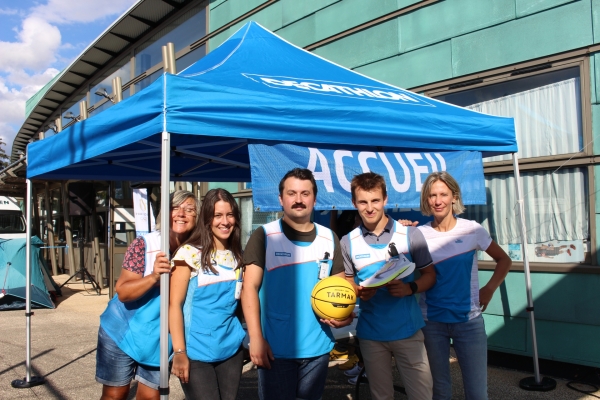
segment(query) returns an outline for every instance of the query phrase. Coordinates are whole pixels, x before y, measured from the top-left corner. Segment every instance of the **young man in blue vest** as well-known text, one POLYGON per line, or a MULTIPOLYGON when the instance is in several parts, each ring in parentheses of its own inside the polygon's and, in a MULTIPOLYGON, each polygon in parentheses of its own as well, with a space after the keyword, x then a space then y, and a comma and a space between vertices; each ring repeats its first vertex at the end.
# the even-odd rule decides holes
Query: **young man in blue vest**
POLYGON ((307 169, 296 168, 288 172, 281 181, 279 187, 279 198, 284 214, 283 218, 265 225, 254 232, 248 242, 244 254, 245 273, 241 300, 250 338, 250 354, 252 362, 258 366, 259 384, 259 395, 262 400, 317 400, 321 398, 324 390, 328 367, 329 353, 333 348, 334 340, 330 327, 341 327, 351 323, 352 317, 344 321, 320 320, 312 310, 310 298, 313 287, 321 279, 330 275, 344 276, 344 268, 338 238, 330 229, 311 222, 312 211, 316 202, 317 188, 312 172, 307 169))
POLYGON ((434 285, 436 278, 431 256, 422 233, 416 228, 403 226, 387 216, 385 212, 387 197, 385 179, 380 175, 370 172, 355 176, 351 183, 352 200, 362 220, 362 224, 341 239, 341 244, 347 280, 354 283, 356 274, 358 282, 357 292, 361 300, 357 330, 372 397, 377 400, 394 398, 391 364, 392 354, 400 372, 409 400, 432 399, 432 380, 422 332, 424 322, 414 294, 427 290, 434 285), (416 279, 413 273, 402 279, 393 280, 384 286, 373 289, 360 287, 360 283, 377 272, 395 252, 402 253, 413 262, 421 276, 416 279))

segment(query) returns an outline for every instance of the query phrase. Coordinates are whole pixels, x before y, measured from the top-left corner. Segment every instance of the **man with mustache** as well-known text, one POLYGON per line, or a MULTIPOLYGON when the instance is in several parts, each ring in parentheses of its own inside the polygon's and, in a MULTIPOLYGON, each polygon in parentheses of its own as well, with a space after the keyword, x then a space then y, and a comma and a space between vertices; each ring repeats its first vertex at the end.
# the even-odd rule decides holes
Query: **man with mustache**
POLYGON ((330 275, 345 276, 338 237, 329 229, 311 222, 311 216, 316 202, 317 186, 311 170, 297 168, 288 172, 279 183, 279 199, 283 209, 283 218, 265 225, 254 232, 248 242, 244 254, 245 273, 241 300, 250 338, 250 354, 252 362, 258 366, 259 384, 259 395, 262 400, 294 400, 299 399, 316 400, 321 398, 324 390, 328 367, 329 353, 333 348, 334 340, 330 327, 341 327, 351 323, 352 316, 343 321, 319 320, 312 310, 310 298, 313 287, 321 279, 330 275))

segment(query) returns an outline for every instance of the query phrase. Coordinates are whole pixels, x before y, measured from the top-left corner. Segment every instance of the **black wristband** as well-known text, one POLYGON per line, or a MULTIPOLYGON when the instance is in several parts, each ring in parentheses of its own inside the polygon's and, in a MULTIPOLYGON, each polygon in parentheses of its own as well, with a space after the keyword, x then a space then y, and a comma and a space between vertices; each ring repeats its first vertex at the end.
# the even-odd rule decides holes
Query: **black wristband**
POLYGON ((418 285, 413 281, 412 281, 408 283, 410 287, 412 292, 411 294, 414 295, 418 290, 418 285))

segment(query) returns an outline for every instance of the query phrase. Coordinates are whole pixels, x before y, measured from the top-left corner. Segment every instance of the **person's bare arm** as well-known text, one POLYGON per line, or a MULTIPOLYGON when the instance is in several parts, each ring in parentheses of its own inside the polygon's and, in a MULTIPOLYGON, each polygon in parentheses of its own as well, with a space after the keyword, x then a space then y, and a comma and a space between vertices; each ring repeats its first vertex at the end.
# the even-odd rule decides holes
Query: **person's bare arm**
MULTIPOLYGON (((435 284, 436 280, 436 275, 434 265, 430 265, 426 267, 419 270, 421 274, 419 278, 414 281, 417 285, 418 289, 417 289, 416 293, 420 293, 425 291, 431 288, 435 284)), ((396 297, 403 297, 407 296, 412 295, 412 291, 409 284, 405 283, 400 280, 393 280, 386 285, 390 294, 396 297)))
POLYGON ((181 260, 177 260, 170 281, 169 320, 169 328, 175 353, 173 359, 172 374, 179 377, 182 383, 187 383, 189 379, 189 360, 187 356, 184 329, 184 321, 182 309, 187 293, 188 286, 191 275, 191 270, 185 261, 181 260))
POLYGON ((260 309, 260 302, 258 293, 261 286, 264 272, 262 268, 254 264, 246 264, 241 299, 242 307, 250 339, 250 345, 249 349, 251 360, 255 365, 270 369, 270 360, 274 360, 274 356, 268 343, 263 336, 261 324, 260 309))
POLYGON ((481 288, 479 292, 479 300, 482 311, 485 311, 492 298, 495 291, 504 280, 509 271, 512 264, 512 261, 506 253, 496 242, 492 241, 488 248, 484 251, 493 258, 496 263, 496 267, 492 276, 486 285, 481 288))
POLYGON ((115 290, 120 301, 125 302, 133 301, 140 298, 159 282, 161 273, 170 273, 170 264, 164 252, 159 252, 154 263, 153 272, 146 276, 123 269, 119 278, 115 286, 115 290))

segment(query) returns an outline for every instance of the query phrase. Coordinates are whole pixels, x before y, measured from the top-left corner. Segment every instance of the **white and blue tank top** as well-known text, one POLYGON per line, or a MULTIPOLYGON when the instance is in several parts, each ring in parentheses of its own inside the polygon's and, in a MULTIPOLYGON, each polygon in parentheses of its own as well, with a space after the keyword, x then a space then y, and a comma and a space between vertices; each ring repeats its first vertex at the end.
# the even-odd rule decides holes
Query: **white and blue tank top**
POLYGON ((242 269, 236 269, 237 263, 231 251, 227 250, 217 250, 213 256, 213 267, 216 273, 209 270, 205 272, 201 266, 201 250, 189 245, 184 245, 177 252, 173 260, 183 260, 191 267, 192 272, 183 308, 185 339, 187 355, 190 359, 205 362, 216 362, 225 360, 236 354, 240 347, 245 333, 235 312, 239 302, 235 297, 236 282, 242 281, 242 269))
POLYGON ((481 225, 474 221, 458 218, 454 228, 446 232, 440 232, 432 228, 431 223, 418 227, 426 238, 435 266, 437 279, 435 286, 420 295, 419 303, 424 319, 438 322, 451 323, 466 322, 480 315, 477 251, 481 250, 485 251, 492 242, 490 235, 481 225))
POLYGON ((263 335, 269 344, 275 357, 290 359, 316 357, 330 352, 333 347, 334 340, 330 327, 321 323, 312 309, 311 302, 312 289, 319 280, 320 262, 328 257, 330 268, 334 252, 334 243, 333 232, 327 228, 316 224, 316 239, 312 242, 291 242, 282 231, 281 220, 277 220, 263 226, 266 238, 265 267, 262 284, 259 294, 261 311, 261 320, 263 335))

